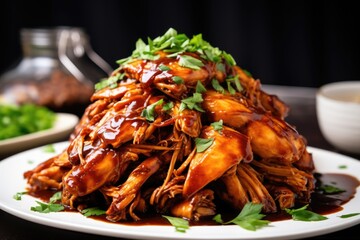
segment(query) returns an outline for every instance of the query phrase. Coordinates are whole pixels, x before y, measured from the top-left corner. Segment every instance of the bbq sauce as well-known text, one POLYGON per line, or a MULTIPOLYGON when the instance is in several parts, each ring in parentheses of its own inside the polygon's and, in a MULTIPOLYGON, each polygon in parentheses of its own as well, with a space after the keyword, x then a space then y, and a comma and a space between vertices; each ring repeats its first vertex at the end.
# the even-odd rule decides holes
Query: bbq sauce
MULTIPOLYGON (((330 173, 322 174, 316 173, 314 174, 316 181, 316 187, 311 197, 311 201, 307 209, 321 215, 325 215, 341 211, 344 208, 341 206, 351 200, 355 195, 357 187, 360 186, 360 181, 356 178, 352 176, 344 174, 330 173), (342 190, 342 191, 331 194, 325 192, 320 186, 330 185, 342 190)), ((149 212, 137 215, 142 219, 138 221, 121 221, 113 224, 134 225, 138 226, 147 225, 171 225, 161 214, 149 211, 149 212)), ((236 217, 238 213, 230 209, 222 203, 223 204, 217 204, 217 212, 221 214, 224 221, 230 220, 236 217)), ((291 219, 291 216, 284 211, 279 211, 278 213, 270 214, 266 214, 265 219, 273 222, 291 219)), ((190 226, 219 225, 210 217, 196 221, 190 221, 190 226)), ((41 191, 31 195, 45 202, 48 202, 50 197, 54 194, 54 192, 46 191, 41 191)), ((113 223, 107 220, 105 215, 99 216, 91 216, 91 218, 101 221, 113 223)), ((65 211, 77 211, 73 210, 65 209, 65 211)), ((293 208, 302 207, 303 206, 297 206, 293 208)))

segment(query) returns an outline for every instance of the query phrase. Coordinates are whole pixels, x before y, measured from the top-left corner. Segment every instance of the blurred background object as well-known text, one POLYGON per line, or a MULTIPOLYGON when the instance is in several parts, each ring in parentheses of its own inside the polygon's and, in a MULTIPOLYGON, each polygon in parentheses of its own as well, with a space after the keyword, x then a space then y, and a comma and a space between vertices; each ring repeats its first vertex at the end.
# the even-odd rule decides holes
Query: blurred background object
POLYGON ((90 98, 94 91, 94 85, 100 78, 104 78, 111 73, 112 69, 106 62, 93 51, 89 43, 88 37, 84 31, 80 28, 66 27, 53 27, 51 28, 22 28, 20 31, 21 36, 22 58, 18 65, 7 71, 0 76, 0 93, 1 103, 22 105, 28 103, 44 106, 58 112, 69 112, 81 116, 84 111, 86 106, 90 103, 90 98))
POLYGON ((89 34, 92 46, 99 55, 114 68, 118 67, 114 61, 131 55, 136 40, 140 37, 144 39, 161 35, 170 27, 189 36, 201 33, 207 41, 233 55, 238 65, 250 71, 255 78, 259 78, 263 84, 270 84, 314 87, 318 87, 328 82, 356 79, 360 78, 360 37, 358 31, 360 24, 360 16, 356 2, 347 0, 321 1, 277 1, 255 0, 250 1, 220 0, 175 0, 139 1, 97 0, 89 1, 81 0, 73 1, 67 0, 59 1, 51 0, 45 1, 5 0, 0 11, 1 25, 2 56, 0 60, 0 72, 6 72, 21 56, 19 32, 21 28, 64 26, 81 27, 89 34))
POLYGON ((323 85, 319 89, 316 94, 316 111, 320 129, 325 139, 337 149, 347 152, 347 153, 360 154, 360 81, 343 81, 341 82, 335 82, 323 85))

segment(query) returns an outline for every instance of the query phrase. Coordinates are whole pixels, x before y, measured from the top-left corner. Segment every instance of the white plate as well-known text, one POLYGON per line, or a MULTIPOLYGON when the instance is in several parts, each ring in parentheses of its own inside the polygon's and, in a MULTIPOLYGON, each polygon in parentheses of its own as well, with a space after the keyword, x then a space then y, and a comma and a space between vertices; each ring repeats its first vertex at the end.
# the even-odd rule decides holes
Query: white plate
POLYGON ((40 146, 44 144, 59 141, 65 140, 67 136, 71 133, 77 123, 78 123, 79 119, 76 115, 65 113, 56 113, 56 121, 53 127, 49 129, 36 132, 4 140, 0 140, 0 154, 16 153, 33 147, 40 146))
MULTIPOLYGON (((344 229, 360 223, 360 215, 348 218, 339 218, 340 215, 358 212, 360 212, 360 193, 358 188, 355 197, 343 206, 343 211, 327 215, 328 219, 323 221, 313 222, 307 222, 288 220, 273 222, 267 227, 262 228, 255 231, 248 231, 235 225, 219 226, 191 226, 189 230, 185 233, 176 232, 174 227, 170 226, 130 226, 105 222, 87 218, 77 212, 41 213, 34 212, 29 209, 36 204, 34 198, 25 194, 20 201, 13 199, 13 195, 18 192, 24 191, 26 182, 23 178, 23 172, 31 169, 54 154, 44 153, 40 147, 23 152, 8 158, 0 162, 0 208, 9 213, 24 219, 41 224, 63 229, 108 236, 127 238, 146 239, 257 239, 281 239, 304 238, 328 233, 344 229)), ((360 171, 360 161, 346 156, 320 149, 309 147, 309 151, 313 153, 315 164, 318 172, 323 173, 341 173, 358 176, 360 171), (340 165, 347 165, 347 169, 339 168, 340 165)), ((61 142, 54 145, 58 153, 67 147, 68 142, 61 142)))

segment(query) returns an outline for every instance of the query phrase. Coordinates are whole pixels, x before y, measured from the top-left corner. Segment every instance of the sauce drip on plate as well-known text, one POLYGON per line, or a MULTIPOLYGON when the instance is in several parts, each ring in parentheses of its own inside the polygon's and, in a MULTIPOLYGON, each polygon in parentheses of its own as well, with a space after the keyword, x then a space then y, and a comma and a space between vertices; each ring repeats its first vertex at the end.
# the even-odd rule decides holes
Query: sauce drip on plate
MULTIPOLYGON (((308 210, 312 211, 321 215, 325 215, 341 211, 343 209, 342 205, 348 202, 355 196, 357 187, 360 186, 360 181, 356 178, 347 174, 329 173, 323 174, 315 173, 316 183, 316 189, 312 195, 308 210), (321 186, 333 186, 343 191, 332 193, 326 193, 321 186)), ((114 224, 135 225, 169 225, 169 222, 158 213, 149 214, 149 211, 146 215, 140 216, 141 220, 137 221, 123 222, 119 222, 114 224)), ((278 212, 280 213, 271 214, 267 214, 264 219, 272 221, 278 221, 291 219, 291 216, 283 211, 278 212)), ((227 206, 218 206, 218 212, 222 215, 223 219, 228 219, 230 220, 238 214, 228 210, 227 206)), ((49 202, 49 198, 55 193, 52 191, 42 191, 33 196, 40 199, 45 202, 49 202)), ((206 219, 203 219, 197 222, 190 222, 191 226, 200 225, 218 225, 215 221, 210 218, 206 219)), ((106 219, 104 215, 99 216, 91 216, 91 218, 109 223, 111 223, 106 219)))

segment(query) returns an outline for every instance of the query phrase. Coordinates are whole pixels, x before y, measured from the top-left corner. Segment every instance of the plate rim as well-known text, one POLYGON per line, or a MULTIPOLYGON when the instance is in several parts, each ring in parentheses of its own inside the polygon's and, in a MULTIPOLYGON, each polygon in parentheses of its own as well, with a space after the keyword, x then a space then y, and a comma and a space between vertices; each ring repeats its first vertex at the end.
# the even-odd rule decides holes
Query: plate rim
MULTIPOLYGON (((8 206, 1 201, 2 197, 0 197, 0 209, 25 220, 39 224, 62 229, 105 236, 115 237, 136 238, 140 237, 143 239, 205 239, 243 239, 240 234, 233 237, 228 236, 218 236, 200 235, 191 236, 190 233, 199 231, 200 228, 215 227, 232 231, 235 229, 235 233, 246 233, 246 239, 289 239, 303 237, 311 237, 334 232, 354 226, 360 223, 360 215, 349 219, 342 219, 342 222, 337 223, 335 227, 331 224, 331 229, 325 227, 320 224, 319 228, 309 231, 300 233, 288 234, 279 234, 271 236, 267 236, 263 234, 255 234, 258 233, 267 233, 266 229, 268 228, 256 230, 254 235, 234 225, 228 226, 191 226, 188 234, 184 235, 170 232, 169 230, 173 230, 175 233, 173 226, 155 226, 155 228, 167 228, 166 234, 162 235, 156 234, 144 235, 140 232, 148 227, 154 228, 154 225, 146 226, 133 226, 118 224, 113 224, 116 226, 123 226, 120 228, 125 228, 129 230, 120 229, 120 232, 113 229, 100 229, 104 224, 108 226, 110 223, 99 224, 103 221, 93 220, 96 227, 93 226, 78 226, 78 228, 73 228, 74 224, 67 224, 62 222, 58 225, 59 220, 48 218, 49 215, 32 212, 26 212, 22 209, 14 209, 8 206), (134 227, 136 227, 136 230, 130 230, 134 227)), ((308 146, 309 152, 317 153, 315 154, 331 155, 335 157, 339 157, 352 164, 356 164, 360 171, 360 161, 354 158, 338 153, 314 147, 308 146)), ((38 147, 16 154, 1 161, 0 162, 0 172, 3 164, 14 160, 18 156, 29 153, 32 151, 38 151, 42 147, 38 147)), ((60 150, 67 146, 68 142, 64 141, 53 144, 57 150, 55 154, 59 153, 60 150)), ((275 227, 281 222, 285 224, 292 220, 286 220, 282 221, 273 222, 275 227)), ((356 197, 360 198, 359 186, 357 189, 356 197)), ((36 199, 30 196, 24 195, 29 199, 35 201, 36 199)), ((74 212, 75 215, 87 219, 77 212, 74 212)), ((310 222, 313 226, 319 223, 315 222, 310 222)), ((349 203, 354 201, 356 199, 351 199, 349 203)), ((63 214, 69 214, 69 212, 64 212, 63 214)), ((14 193, 19 190, 14 189, 14 193)), ((330 223, 334 222, 331 218, 330 223)), ((316 164, 316 159, 314 159, 314 163, 316 164)), ((41 162, 44 160, 40 160, 37 162, 41 162)), ((308 222, 304 222, 306 226, 308 222)), ((84 222, 87 223, 89 219, 84 222)), ((340 214, 338 212, 334 214, 340 214)))

